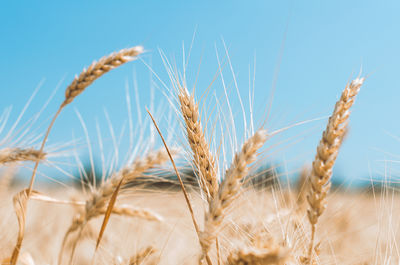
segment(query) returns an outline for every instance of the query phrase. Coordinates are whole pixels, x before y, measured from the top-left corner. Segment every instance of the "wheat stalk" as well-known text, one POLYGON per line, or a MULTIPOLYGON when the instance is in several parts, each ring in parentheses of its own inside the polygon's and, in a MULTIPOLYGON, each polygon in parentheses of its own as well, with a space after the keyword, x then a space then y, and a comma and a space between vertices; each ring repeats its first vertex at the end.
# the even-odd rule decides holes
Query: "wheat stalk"
POLYGON ((19 148, 2 148, 4 149, 0 149, 0 164, 10 163, 14 162, 31 161, 39 161, 45 159, 46 154, 32 148, 25 149, 19 148))
POLYGON ((200 175, 200 185, 208 200, 210 202, 218 191, 218 187, 217 170, 215 160, 211 152, 201 125, 200 116, 197 103, 195 101, 193 95, 189 95, 188 91, 178 83, 179 90, 179 94, 178 96, 181 107, 181 111, 184 119, 187 136, 193 155, 194 163, 200 175))
POLYGON ((249 165, 255 161, 257 152, 267 140, 267 132, 264 130, 259 130, 244 143, 240 152, 236 153, 233 161, 226 173, 225 178, 221 184, 217 196, 212 201, 209 206, 209 210, 205 216, 205 221, 204 230, 201 234, 201 244, 203 251, 203 255, 207 254, 211 246, 217 235, 217 230, 220 228, 221 224, 225 217, 228 208, 239 194, 239 191, 241 187, 241 183, 244 177, 247 176, 249 169, 249 165))
POLYGON ((322 135, 322 138, 317 148, 317 152, 314 160, 312 164, 312 168, 310 177, 311 187, 309 194, 307 198, 310 207, 308 211, 308 218, 312 229, 308 257, 310 264, 312 263, 312 253, 314 245, 315 232, 318 219, 322 214, 326 207, 326 197, 331 185, 330 181, 332 173, 332 169, 347 130, 348 119, 350 114, 349 110, 353 104, 356 96, 365 78, 358 78, 347 84, 339 100, 336 104, 333 112, 329 120, 326 128, 322 135))

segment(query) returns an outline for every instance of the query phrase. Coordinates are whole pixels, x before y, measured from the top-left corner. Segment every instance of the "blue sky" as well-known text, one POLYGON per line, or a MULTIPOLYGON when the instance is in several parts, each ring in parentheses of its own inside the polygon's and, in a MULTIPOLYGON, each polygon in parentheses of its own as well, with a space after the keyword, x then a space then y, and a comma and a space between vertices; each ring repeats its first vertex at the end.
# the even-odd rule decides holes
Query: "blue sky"
MULTIPOLYGON (((335 174, 353 180, 385 174, 396 176, 395 164, 381 162, 385 160, 396 160, 399 153, 400 142, 393 136, 400 136, 400 124, 396 119, 400 109, 398 102, 400 95, 398 76, 400 57, 399 17, 400 5, 398 1, 137 1, 66 1, 62 3, 51 1, 15 1, 1 3, 0 14, 0 58, 0 105, 3 110, 12 104, 13 108, 10 120, 15 119, 39 83, 45 80, 28 111, 27 118, 39 110, 60 81, 61 85, 39 122, 39 132, 44 130, 49 118, 63 99, 65 88, 77 73, 94 60, 115 50, 140 44, 148 51, 142 58, 167 83, 168 77, 159 54, 159 48, 181 68, 183 43, 187 54, 194 32, 196 32, 188 69, 188 79, 193 85, 200 64, 198 87, 200 91, 209 85, 218 69, 216 49, 220 60, 225 56, 224 41, 228 50, 240 93, 246 102, 249 89, 249 67, 252 76, 255 64, 254 103, 256 121, 265 118, 265 105, 270 103, 271 89, 276 78, 276 89, 272 103, 271 116, 267 127, 272 130, 305 120, 324 117, 330 114, 347 81, 358 74, 361 68, 368 77, 358 97, 351 116, 350 133, 340 153, 335 170, 335 174)), ((107 129, 104 108, 108 112, 116 132, 126 121, 125 90, 126 82, 132 89, 133 73, 136 73, 142 112, 150 103, 151 72, 141 60, 124 66, 98 80, 63 112, 50 137, 49 146, 85 136, 75 110, 79 111, 86 122, 90 136, 96 135, 95 118, 107 129)), ((294 142, 273 155, 273 160, 283 162, 287 170, 291 171, 312 160, 326 120, 321 120, 289 130, 282 135, 282 139, 297 138, 294 142)), ((167 104, 161 83, 154 77, 154 105, 167 104)), ((232 76, 228 67, 223 70, 228 90, 235 94, 232 76)), ((217 95, 224 95, 220 77, 210 89, 217 95)), ((238 100, 233 99, 234 110, 239 108, 238 100)))

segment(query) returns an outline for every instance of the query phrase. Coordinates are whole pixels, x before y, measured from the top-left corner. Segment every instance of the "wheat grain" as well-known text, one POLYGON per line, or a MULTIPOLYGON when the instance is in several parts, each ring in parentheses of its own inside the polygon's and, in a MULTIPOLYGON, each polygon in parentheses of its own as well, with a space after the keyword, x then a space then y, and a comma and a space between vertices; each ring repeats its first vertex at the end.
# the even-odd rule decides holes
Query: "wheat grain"
POLYGON ((353 104, 356 96, 365 78, 358 78, 347 84, 340 98, 336 104, 333 112, 329 120, 326 128, 322 135, 322 138, 317 148, 317 152, 314 160, 312 164, 312 168, 310 178, 311 186, 309 194, 307 198, 309 204, 308 217, 312 230, 308 256, 310 264, 312 263, 312 254, 314 242, 316 226, 318 219, 322 214, 326 207, 326 197, 331 185, 330 179, 332 174, 332 169, 334 164, 344 137, 346 135, 347 129, 346 129, 350 112, 349 110, 353 104))

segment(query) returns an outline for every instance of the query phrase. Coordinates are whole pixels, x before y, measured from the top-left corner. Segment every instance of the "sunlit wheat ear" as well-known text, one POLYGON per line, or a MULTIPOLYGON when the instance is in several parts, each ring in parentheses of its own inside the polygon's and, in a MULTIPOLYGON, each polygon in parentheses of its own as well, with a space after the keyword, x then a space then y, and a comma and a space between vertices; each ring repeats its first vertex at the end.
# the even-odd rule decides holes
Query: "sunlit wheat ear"
POLYGON ((154 247, 150 246, 146 248, 141 250, 136 254, 129 259, 129 265, 136 265, 145 264, 144 262, 152 255, 155 253, 156 253, 156 249, 154 247))
POLYGON ((203 251, 203 254, 207 254, 217 235, 218 230, 221 226, 226 214, 226 211, 239 194, 243 178, 246 177, 249 171, 249 165, 255 161, 257 152, 263 145, 266 141, 268 136, 266 130, 259 130, 244 143, 241 150, 236 153, 233 161, 230 167, 227 171, 225 177, 220 186, 216 197, 212 201, 210 205, 209 210, 205 215, 205 221, 204 230, 201 234, 201 243, 203 251))
POLYGON ((0 149, 0 164, 10 163, 14 162, 31 161, 39 161, 45 159, 46 154, 32 148, 25 149, 19 148, 2 148, 4 149, 0 149))
MULTIPOLYGON (((141 209, 129 208, 125 205, 117 207, 114 207, 117 193, 115 193, 117 188, 121 187, 139 177, 146 171, 150 169, 168 162, 169 158, 165 150, 162 149, 154 152, 150 152, 143 157, 137 158, 134 162, 115 173, 100 186, 98 190, 94 191, 86 202, 85 211, 77 217, 74 220, 64 237, 63 244, 64 246, 69 235, 74 232, 80 230, 92 219, 99 216, 106 215, 107 221, 111 213, 122 215, 141 217, 145 219, 159 221, 163 219, 156 214, 155 214, 147 210, 141 209), (110 212, 107 217, 108 210, 110 212), (114 198, 113 202, 110 200, 114 198)), ((100 231, 104 232, 107 222, 104 222, 100 231)), ((59 260, 61 259, 63 250, 63 245, 59 255, 59 260)), ((74 249, 72 249, 72 256, 74 252, 74 249)))
POLYGON ((317 148, 317 152, 313 163, 310 178, 311 185, 309 194, 307 198, 309 205, 308 218, 312 228, 308 257, 310 265, 312 262, 312 253, 314 245, 315 232, 318 219, 322 214, 326 207, 326 197, 331 185, 330 181, 332 174, 332 169, 347 130, 348 119, 350 114, 350 109, 354 102, 355 98, 358 93, 360 88, 363 84, 364 78, 357 78, 347 85, 342 93, 341 97, 335 106, 333 113, 329 119, 326 129, 323 133, 322 138, 317 148))
POLYGON ((87 68, 89 69, 84 69, 80 75, 75 77, 74 81, 68 86, 65 92, 65 100, 62 105, 66 105, 72 102, 76 96, 82 93, 85 89, 87 87, 104 74, 113 69, 125 63, 136 59, 139 54, 143 53, 143 46, 137 46, 130 48, 121 50, 117 52, 111 54, 102 58, 98 62, 94 62, 87 68))
POLYGON ((189 95, 187 89, 178 84, 179 88, 179 95, 178 95, 182 113, 184 119, 187 136, 193 155, 194 163, 200 175, 200 184, 203 191, 206 195, 208 201, 210 202, 212 198, 214 198, 218 190, 218 185, 217 170, 215 160, 205 137, 201 123, 200 116, 197 103, 195 101, 193 95, 189 95))
MULTIPOLYGON (((133 180, 139 176, 147 170, 152 168, 155 166, 163 164, 169 160, 169 156, 167 152, 163 149, 153 153, 151 152, 146 156, 142 159, 138 159, 135 163, 134 161, 132 168, 126 169, 122 172, 122 176, 120 180, 114 181, 114 185, 115 187, 113 193, 112 193, 105 211, 103 221, 96 244, 96 251, 100 244, 101 240, 109 219, 114 207, 120 188, 126 183, 133 180)), ((177 150, 173 150, 174 154, 177 150)))
MULTIPOLYGON (((94 62, 88 69, 86 69, 78 76, 74 80, 67 88, 65 92, 65 99, 53 117, 43 139, 39 152, 41 154, 43 150, 50 132, 57 118, 64 107, 73 101, 75 97, 82 93, 93 81, 109 71, 129 61, 134 60, 137 56, 143 52, 143 47, 139 46, 131 48, 125 49, 102 58, 98 62, 94 62)), ((12 254, 11 265, 15 265, 17 263, 19 250, 22 244, 23 238, 23 230, 22 233, 18 238, 12 254)), ((32 174, 29 186, 27 190, 27 194, 28 200, 32 191, 38 166, 40 161, 36 159, 36 162, 32 174)), ((25 208, 23 212, 27 212, 25 208)), ((26 207, 27 203, 23 206, 26 207)))

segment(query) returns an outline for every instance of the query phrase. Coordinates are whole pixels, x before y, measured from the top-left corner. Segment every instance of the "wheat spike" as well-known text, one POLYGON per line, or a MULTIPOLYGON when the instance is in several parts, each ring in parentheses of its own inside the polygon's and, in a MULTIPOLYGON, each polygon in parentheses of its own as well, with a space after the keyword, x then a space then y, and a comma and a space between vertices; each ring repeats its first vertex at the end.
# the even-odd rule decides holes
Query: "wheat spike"
MULTIPOLYGON (((145 171, 169 161, 169 157, 164 149, 161 149, 156 152, 151 152, 142 158, 138 158, 130 165, 125 167, 121 170, 113 175, 96 191, 92 193, 90 199, 86 200, 85 211, 74 219, 64 238, 63 243, 65 244, 69 235, 70 234, 76 231, 80 231, 91 219, 106 214, 107 205, 116 188, 121 182, 121 186, 129 182, 142 175, 145 171)), ((157 215, 143 209, 138 209, 123 207, 112 207, 112 212, 120 215, 124 215, 140 217, 151 220, 161 220, 157 215)), ((63 250, 62 246, 59 256, 59 260, 61 260, 63 250)), ((72 253, 75 251, 72 248, 72 253)))
POLYGON ((220 227, 228 208, 239 194, 242 179, 248 174, 249 169, 249 165, 255 161, 257 152, 267 140, 267 132, 264 130, 259 130, 244 143, 240 152, 236 153, 233 161, 230 167, 227 171, 224 179, 219 188, 218 194, 212 201, 208 211, 205 216, 205 221, 204 230, 201 234, 201 243, 203 250, 203 254, 208 253, 210 247, 217 235, 217 231, 220 227))
POLYGON ((201 125, 198 105, 195 101, 193 95, 189 95, 187 89, 178 84, 180 90, 178 95, 182 113, 184 118, 185 125, 187 136, 193 155, 194 163, 197 168, 200 175, 200 184, 203 191, 206 195, 209 202, 214 197, 218 190, 217 170, 215 160, 211 152, 201 125))
POLYGON ((129 259, 129 265, 138 265, 143 264, 143 262, 156 252, 156 249, 154 247, 150 246, 146 248, 141 250, 134 256, 129 259))
MULTIPOLYGON (((163 221, 163 218, 156 213, 148 209, 147 209, 132 207, 129 205, 120 205, 116 207, 113 207, 112 212, 114 214, 126 216, 142 218, 151 221, 163 221)), ((100 213, 102 216, 105 212, 105 211, 100 213)))
POLYGON ((136 178, 141 176, 143 172, 152 168, 165 163, 170 159, 164 149, 157 150, 159 151, 149 153, 145 156, 141 158, 137 158, 132 164, 125 167, 121 170, 110 177, 97 191, 93 193, 91 198, 87 201, 86 211, 86 215, 89 221, 92 217, 99 216, 98 212, 103 210, 121 180, 122 180, 121 186, 132 181, 136 178))
POLYGON ((102 58, 98 62, 94 61, 88 68, 89 69, 84 69, 79 76, 76 76, 72 83, 68 86, 65 92, 65 100, 62 105, 66 105, 72 102, 76 96, 83 92, 85 88, 92 84, 93 82, 104 74, 117 67, 125 63, 136 59, 139 54, 143 53, 143 46, 137 46, 135 47, 120 50, 102 58))
POLYGON ((38 150, 36 150, 32 148, 25 149, 19 148, 2 148, 4 149, 0 149, 0 164, 10 163, 14 162, 31 161, 39 161, 45 159, 46 154, 38 150))
POLYGON ((311 264, 312 260, 311 256, 313 248, 316 226, 318 219, 322 214, 326 207, 326 197, 331 185, 330 181, 332 173, 332 169, 347 130, 348 119, 350 114, 349 110, 353 104, 361 86, 363 85, 364 78, 358 78, 347 84, 339 100, 336 104, 333 112, 329 120, 326 128, 322 135, 312 167, 310 178, 311 186, 309 194, 307 198, 309 205, 308 218, 312 228, 311 239, 308 256, 311 264))

